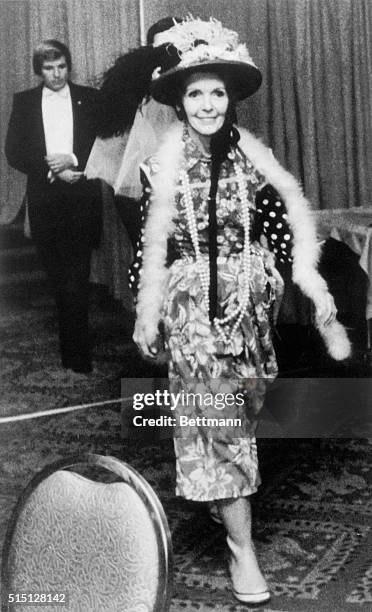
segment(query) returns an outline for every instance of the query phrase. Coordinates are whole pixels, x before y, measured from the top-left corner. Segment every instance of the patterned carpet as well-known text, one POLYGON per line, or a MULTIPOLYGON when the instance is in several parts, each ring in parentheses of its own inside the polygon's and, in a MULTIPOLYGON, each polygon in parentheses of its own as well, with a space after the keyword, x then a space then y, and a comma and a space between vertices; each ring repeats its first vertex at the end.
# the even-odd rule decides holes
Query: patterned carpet
MULTIPOLYGON (((362 440, 261 440, 259 445, 264 483, 254 501, 255 528, 254 535, 260 560, 273 592, 272 602, 266 610, 368 611, 372 606, 371 565, 372 561, 371 534, 372 498, 371 493, 372 471, 370 463, 371 444, 362 440)), ((120 415, 118 411, 102 408, 65 415, 3 425, 0 431, 1 454, 0 535, 2 541, 10 510, 20 492, 31 477, 46 464, 70 454, 88 451, 114 455, 127 461, 143 475, 159 495, 170 523, 175 555, 175 583, 171 612, 198 610, 238 611, 246 609, 232 600, 226 568, 226 553, 223 529, 210 520, 204 504, 190 503, 174 496, 174 459, 171 441, 158 444, 123 441, 120 435, 120 415)))
POLYGON ((101 286, 92 286, 91 305, 91 322, 95 369, 93 375, 76 381, 71 379, 60 366, 55 308, 33 247, 28 242, 0 251, 0 378, 1 382, 0 415, 6 416, 120 397, 120 377, 127 374, 128 364, 132 364, 136 371, 142 367, 130 339, 131 335, 132 317, 116 302, 108 298, 105 288, 101 286))
MULTIPOLYGON (((310 611, 368 611, 372 609, 372 519, 371 414, 361 422, 359 414, 351 414, 347 424, 341 422, 335 434, 342 437, 315 439, 260 439, 259 446, 263 484, 254 500, 254 536, 260 560, 273 592, 272 602, 263 609, 269 612, 310 611)), ((224 530, 210 520, 205 505, 187 502, 174 496, 174 459, 171 441, 122 440, 119 407, 96 407, 83 411, 0 424, 0 538, 2 542, 10 512, 20 492, 34 474, 48 463, 74 453, 90 451, 123 458, 136 468, 156 490, 165 508, 171 527, 175 557, 175 582, 171 612, 200 611, 238 612, 248 609, 235 602, 229 590, 224 530)), ((4 253, 0 300, 1 382, 0 415, 14 415, 120 397, 120 376, 142 376, 151 374, 139 359, 129 339, 131 324, 130 316, 108 299, 104 292, 96 290, 92 296, 92 321, 95 332, 95 373, 84 381, 72 381, 64 376, 59 366, 53 305, 43 280, 35 265, 33 250, 22 243, 12 254, 4 253)))

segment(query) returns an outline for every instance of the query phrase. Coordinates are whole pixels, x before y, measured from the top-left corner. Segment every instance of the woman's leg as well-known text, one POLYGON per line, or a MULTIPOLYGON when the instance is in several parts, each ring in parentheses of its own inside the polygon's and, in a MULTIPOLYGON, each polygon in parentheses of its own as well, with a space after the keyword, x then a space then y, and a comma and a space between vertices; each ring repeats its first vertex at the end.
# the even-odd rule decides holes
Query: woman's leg
POLYGON ((218 506, 221 517, 227 531, 227 542, 231 552, 230 570, 234 591, 236 595, 242 594, 253 595, 263 593, 267 593, 267 599, 269 596, 267 584, 262 574, 258 564, 252 539, 251 527, 252 523, 251 514, 251 505, 249 499, 245 497, 236 498, 222 499, 216 502, 218 506))

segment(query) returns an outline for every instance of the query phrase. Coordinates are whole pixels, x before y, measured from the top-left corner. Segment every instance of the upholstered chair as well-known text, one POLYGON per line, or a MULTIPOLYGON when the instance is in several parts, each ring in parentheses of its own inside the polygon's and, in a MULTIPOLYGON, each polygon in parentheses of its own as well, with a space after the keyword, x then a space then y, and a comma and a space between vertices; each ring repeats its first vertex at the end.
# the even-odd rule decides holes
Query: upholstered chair
POLYGON ((10 521, 3 551, 2 584, 2 610, 24 611, 25 607, 16 595, 25 594, 28 600, 27 610, 40 610, 40 594, 48 596, 42 608, 46 612, 58 609, 75 612, 160 612, 168 610, 169 606, 172 565, 172 552, 169 528, 160 502, 150 485, 130 466, 112 456, 86 455, 61 461, 47 467, 32 480, 19 499, 10 521), (111 483, 93 480, 85 474, 99 469, 111 474, 111 483), (60 604, 62 595, 68 605, 56 607, 57 599, 60 604), (48 599, 57 596, 48 606, 48 599), (76 472, 82 468, 85 475, 76 472))

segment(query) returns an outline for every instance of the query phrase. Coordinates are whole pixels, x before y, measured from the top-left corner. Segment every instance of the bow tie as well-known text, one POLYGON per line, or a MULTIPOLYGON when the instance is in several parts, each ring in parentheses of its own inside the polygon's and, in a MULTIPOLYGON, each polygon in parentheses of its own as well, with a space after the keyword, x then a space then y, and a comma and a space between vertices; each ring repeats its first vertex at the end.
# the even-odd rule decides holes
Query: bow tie
POLYGON ((44 95, 48 98, 62 98, 67 99, 69 96, 69 89, 67 85, 60 90, 58 91, 53 91, 53 90, 46 87, 44 87, 43 95, 44 95))

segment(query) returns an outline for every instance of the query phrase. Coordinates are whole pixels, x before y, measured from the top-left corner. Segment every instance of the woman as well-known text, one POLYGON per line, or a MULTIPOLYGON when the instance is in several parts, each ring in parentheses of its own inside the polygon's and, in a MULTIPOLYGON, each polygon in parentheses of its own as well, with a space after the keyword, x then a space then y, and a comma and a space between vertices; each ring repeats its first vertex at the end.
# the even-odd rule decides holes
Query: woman
POLYGON ((169 362, 170 390, 184 393, 187 401, 176 408, 175 448, 177 463, 177 493, 189 499, 215 503, 227 532, 227 540, 231 553, 230 570, 234 595, 241 602, 250 604, 265 603, 271 596, 258 565, 251 536, 251 512, 249 498, 257 489, 259 479, 254 431, 257 414, 262 406, 266 384, 276 376, 277 366, 270 333, 276 297, 282 292, 281 281, 274 265, 274 257, 293 262, 293 279, 315 304, 318 326, 333 357, 344 359, 350 348, 344 329, 335 320, 336 310, 326 285, 316 270, 318 250, 307 203, 296 180, 281 167, 268 149, 250 134, 234 125, 235 103, 254 93, 261 84, 261 74, 235 33, 213 20, 206 22, 190 18, 167 32, 169 58, 166 67, 161 66, 155 71, 151 92, 155 100, 173 106, 181 122, 169 131, 155 156, 142 165, 144 187, 143 206, 148 212, 143 245, 143 265, 140 282, 134 339, 147 357, 158 356, 162 339, 169 362), (234 427, 209 426, 210 421, 195 418, 221 415, 221 400, 226 397, 224 412, 236 419, 234 427), (181 426, 181 416, 194 417, 187 428, 181 426))
POLYGON ((132 310, 133 306, 127 277, 123 273, 123 269, 129 269, 132 257, 132 247, 136 249, 136 239, 141 226, 141 215, 139 201, 141 197, 141 184, 138 171, 138 167, 141 161, 156 151, 161 133, 176 119, 173 109, 155 102, 149 95, 152 73, 164 54, 164 45, 153 47, 158 35, 165 32, 181 19, 171 17, 167 17, 158 21, 149 28, 147 35, 147 45, 130 51, 117 59, 104 75, 100 90, 100 103, 96 120, 98 134, 90 155, 85 172, 88 178, 99 178, 103 180, 103 232, 100 249, 94 253, 92 264, 92 281, 102 284, 108 285, 112 294, 123 303, 128 310, 132 310), (123 223, 127 231, 123 232, 123 223))
POLYGON ((89 159, 86 172, 90 176, 102 178, 113 187, 119 209, 125 208, 126 198, 141 199, 141 186, 138 174, 138 166, 144 158, 154 153, 159 143, 159 136, 175 119, 174 111, 169 107, 156 103, 150 96, 150 89, 152 72, 161 60, 164 53, 164 46, 156 44, 159 36, 168 30, 181 20, 176 17, 167 17, 161 19, 151 26, 147 33, 147 44, 118 57, 113 66, 108 69, 104 75, 100 89, 100 103, 96 120, 98 136, 89 159))

